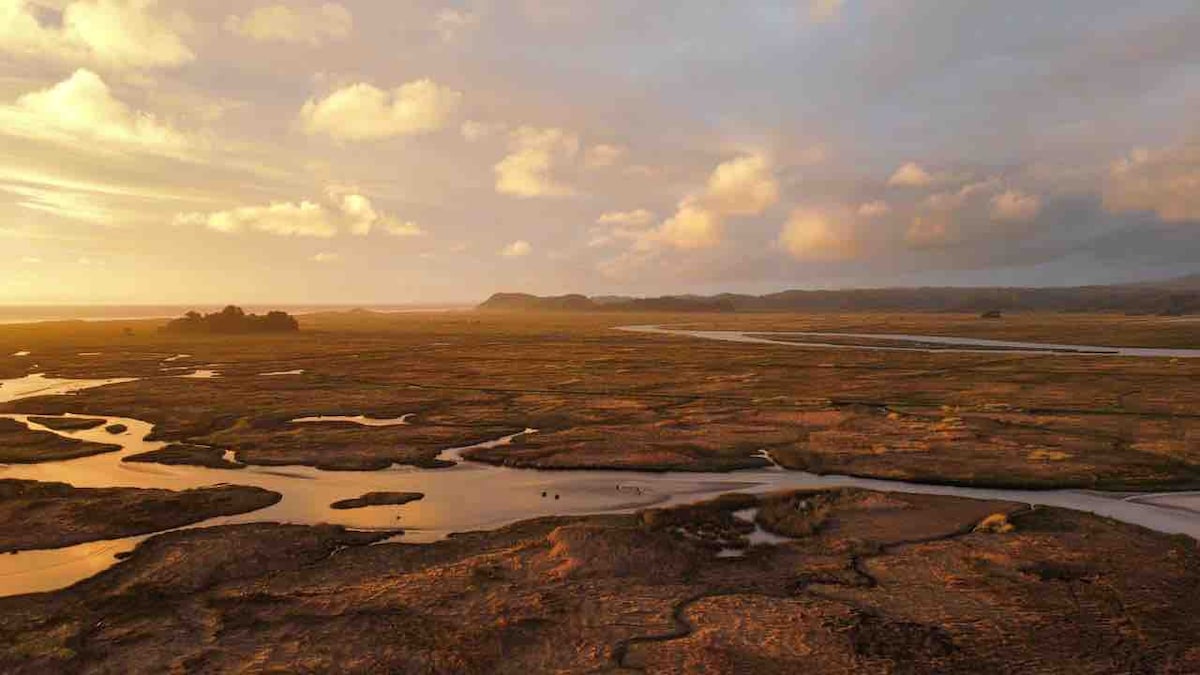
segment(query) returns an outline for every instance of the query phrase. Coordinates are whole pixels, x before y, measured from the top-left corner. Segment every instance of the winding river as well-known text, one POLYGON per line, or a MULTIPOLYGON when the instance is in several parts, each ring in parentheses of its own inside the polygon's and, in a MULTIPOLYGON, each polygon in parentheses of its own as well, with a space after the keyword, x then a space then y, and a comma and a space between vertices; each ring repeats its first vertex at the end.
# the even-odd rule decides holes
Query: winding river
MULTIPOLYGON (((117 417, 105 417, 106 424, 124 424, 128 431, 114 436, 101 427, 79 431, 56 431, 32 422, 27 415, 0 415, 64 437, 120 445, 120 451, 70 460, 27 465, 0 465, 0 477, 69 483, 77 487, 131 487, 179 490, 221 484, 253 485, 282 493, 281 502, 253 513, 211 519, 188 527, 250 522, 333 523, 360 529, 404 529, 401 542, 433 542, 453 532, 486 529, 541 516, 610 513, 699 501, 732 491, 755 493, 789 489, 843 487, 1007 501, 1077 509, 1167 533, 1184 534, 1200 540, 1200 493, 1119 494, 1076 490, 1033 491, 955 487, 838 476, 821 476, 772 467, 723 473, 531 470, 502 467, 465 461, 460 454, 471 447, 446 449, 438 458, 457 463, 446 469, 425 469, 398 465, 383 471, 362 472, 324 471, 304 466, 227 469, 123 462, 124 457, 163 448, 167 443, 144 440, 154 429, 146 421, 117 417), (334 511, 328 505, 374 491, 422 491, 426 498, 404 505, 334 511)), ((151 534, 53 549, 30 551, 0 556, 0 596, 64 588, 118 563, 117 555, 129 551, 151 534)), ((0 382, 0 403, 36 396, 62 395, 130 380, 64 380, 35 375, 0 382)), ((807 334, 727 331, 685 331, 637 325, 622 330, 738 342, 837 348, 877 348, 790 342, 769 337, 807 334)), ((1200 356, 1200 350, 1116 350, 1124 356, 1187 358, 1200 356)), ((939 338, 969 351, 977 343, 1020 351, 1048 345, 939 338)), ((351 416, 338 421, 380 425, 408 423, 407 416, 390 421, 351 416)), ((930 343, 934 336, 860 336, 930 343)), ((529 431, 492 440, 482 446, 504 445, 529 431)), ((1053 346, 1109 354, 1108 348, 1053 346)))

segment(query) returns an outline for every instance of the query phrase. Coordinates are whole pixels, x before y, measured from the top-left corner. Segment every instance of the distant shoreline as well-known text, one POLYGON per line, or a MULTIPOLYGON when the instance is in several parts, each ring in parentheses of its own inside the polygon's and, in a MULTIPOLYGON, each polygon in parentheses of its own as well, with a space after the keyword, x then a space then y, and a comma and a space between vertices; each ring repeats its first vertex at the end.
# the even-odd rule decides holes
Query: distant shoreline
MULTIPOLYGON (((80 305, 16 305, 6 306, 0 305, 0 325, 12 325, 74 321, 96 322, 165 319, 176 318, 191 310, 204 312, 219 311, 223 305, 80 305)), ((466 304, 448 305, 245 305, 247 311, 258 312, 272 310, 278 310, 301 316, 327 312, 346 312, 358 309, 380 314, 435 313, 469 310, 473 306, 466 304)))

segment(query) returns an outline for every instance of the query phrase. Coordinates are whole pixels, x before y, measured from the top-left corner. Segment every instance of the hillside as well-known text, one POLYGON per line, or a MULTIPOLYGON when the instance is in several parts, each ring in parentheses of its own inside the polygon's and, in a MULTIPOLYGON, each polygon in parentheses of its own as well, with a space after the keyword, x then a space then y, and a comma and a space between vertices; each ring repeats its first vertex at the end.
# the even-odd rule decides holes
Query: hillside
POLYGON ((1097 286, 1038 288, 1006 287, 945 287, 824 290, 790 290, 761 296, 726 294, 708 297, 686 296, 666 296, 654 298, 634 298, 603 296, 594 299, 581 295, 549 297, 499 292, 478 307, 483 310, 524 311, 681 311, 740 312, 793 311, 803 312, 882 311, 985 312, 996 311, 1107 312, 1150 315, 1180 315, 1200 313, 1200 274, 1159 282, 1097 286))

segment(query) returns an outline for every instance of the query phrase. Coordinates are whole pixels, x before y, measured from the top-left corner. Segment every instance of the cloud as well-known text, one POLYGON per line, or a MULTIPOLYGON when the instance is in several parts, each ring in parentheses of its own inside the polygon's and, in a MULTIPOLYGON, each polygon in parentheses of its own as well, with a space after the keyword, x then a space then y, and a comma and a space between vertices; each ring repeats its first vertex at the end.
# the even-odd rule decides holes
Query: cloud
POLYGON ((760 155, 748 155, 720 164, 714 171, 709 179, 703 201, 706 207, 721 215, 758 215, 777 202, 779 197, 779 187, 767 159, 760 155))
POLYGON ((494 166, 496 176, 495 190, 499 193, 523 198, 567 196, 574 194, 574 190, 556 179, 552 174, 556 164, 574 159, 579 149, 579 141, 575 135, 558 128, 538 128, 525 126, 510 132, 510 153, 494 166))
POLYGON ((311 135, 324 134, 341 141, 363 141, 433 132, 445 127, 459 108, 462 93, 438 84, 428 78, 406 83, 390 92, 385 91, 366 83, 357 83, 338 90, 321 100, 310 99, 302 108, 300 118, 304 131, 311 135))
POLYGON ((804 0, 808 6, 808 15, 810 20, 817 23, 823 23, 834 19, 838 17, 844 4, 844 0, 804 0))
POLYGON ((644 227, 650 225, 653 221, 655 217, 654 213, 645 209, 637 209, 632 211, 615 211, 603 213, 596 222, 602 225, 611 225, 633 227, 644 227))
POLYGON ((532 251, 532 246, 526 241, 522 240, 518 240, 507 245, 499 251, 499 255, 506 257, 523 257, 529 255, 532 251))
POLYGON ((653 233, 655 240, 680 249, 698 249, 715 247, 721 241, 723 222, 719 213, 694 201, 685 200, 674 216, 667 220, 653 233))
POLYGON ((1042 209, 1042 202, 1040 198, 1034 195, 1030 195, 1017 190, 1008 190, 992 197, 990 204, 990 213, 993 220, 1016 222, 1026 222, 1035 219, 1040 213, 1042 209))
POLYGON ((342 258, 341 254, 332 252, 319 252, 310 258, 311 261, 319 263, 331 263, 340 262, 342 258))
POLYGON ((479 26, 480 19, 477 13, 465 10, 450 8, 444 8, 437 13, 434 22, 434 29, 445 43, 454 42, 464 34, 479 26))
POLYGON ((612 166, 618 163, 626 154, 626 149, 622 147, 608 144, 597 144, 587 149, 585 153, 584 163, 589 168, 604 168, 612 166))
POLYGON ((480 141, 505 130, 506 125, 499 123, 487 123, 474 120, 467 120, 462 123, 460 127, 460 133, 465 140, 472 143, 480 141))
POLYGON ((914 162, 908 162, 899 167, 891 176, 888 181, 888 186, 919 187, 925 187, 931 185, 934 181, 934 177, 918 164, 914 162))
POLYGON ((398 237, 411 237, 424 235, 425 231, 416 223, 412 221, 396 221, 388 219, 383 222, 383 229, 387 234, 398 237))
POLYGON ((251 206, 206 213, 197 212, 178 214, 174 220, 176 225, 202 226, 220 232, 230 234, 252 231, 284 236, 331 238, 343 232, 357 236, 367 236, 377 227, 394 236, 418 236, 424 234, 423 230, 413 222, 399 222, 375 208, 370 199, 361 194, 333 186, 327 192, 330 201, 328 205, 309 201, 293 202, 272 202, 266 206, 251 206))
POLYGON ((679 204, 677 212, 655 230, 648 232, 635 244, 644 249, 660 244, 682 249, 713 248, 721 242, 725 217, 760 215, 779 200, 779 187, 768 160, 763 155, 753 154, 741 156, 718 165, 711 174, 702 194, 686 196, 679 204))
POLYGON ((81 192, 42 188, 24 185, 0 183, 0 190, 16 195, 21 198, 15 205, 28 209, 52 214, 61 217, 101 225, 113 225, 117 217, 113 212, 97 203, 93 195, 81 192))
POLYGON ((147 113, 135 111, 113 96, 107 84, 95 73, 86 69, 78 69, 67 79, 47 89, 28 93, 18 98, 14 105, 0 107, 0 133, 70 144, 101 144, 109 148, 132 149, 148 152, 175 155, 182 153, 190 144, 186 136, 147 113))
POLYGON ((178 215, 175 219, 176 225, 200 225, 216 231, 229 234, 252 230, 275 235, 326 238, 332 238, 338 234, 338 228, 328 209, 314 202, 303 201, 299 203, 287 202, 273 202, 266 206, 252 206, 208 213, 188 213, 178 215))
POLYGON ((848 226, 838 214, 806 209, 796 209, 791 215, 781 230, 778 240, 779 245, 792 257, 799 260, 839 260, 853 257, 859 251, 859 246, 850 233, 848 226))
POLYGON ((588 246, 594 248, 611 244, 619 240, 634 241, 644 238, 656 218, 654 213, 645 209, 637 209, 629 211, 612 211, 601 214, 596 221, 597 227, 592 228, 588 246))
POLYGON ((1156 150, 1138 149, 1112 165, 1103 186, 1103 205, 1110 213, 1139 212, 1152 212, 1165 222, 1179 222, 1200 221, 1200 145, 1184 145, 1156 150))
POLYGON ((860 205, 857 210, 859 216, 867 218, 873 218, 888 215, 891 211, 891 207, 887 202, 880 200, 867 202, 860 205))
POLYGON ((319 6, 296 7, 280 4, 257 7, 244 17, 232 15, 226 19, 225 27, 228 31, 257 42, 274 42, 304 44, 318 46, 324 43, 344 39, 350 35, 353 25, 353 16, 344 6, 334 3, 326 3, 319 6))
POLYGON ((958 241, 960 237, 958 229, 951 217, 945 213, 919 215, 913 218, 905 233, 905 243, 914 248, 933 248, 947 246, 958 241))
POLYGON ((183 15, 162 16, 154 11, 157 5, 156 0, 80 0, 66 4, 15 0, 0 0, 0 51, 19 56, 78 64, 85 63, 112 69, 146 69, 178 66, 193 61, 195 56, 182 39, 179 31, 189 23, 183 15))

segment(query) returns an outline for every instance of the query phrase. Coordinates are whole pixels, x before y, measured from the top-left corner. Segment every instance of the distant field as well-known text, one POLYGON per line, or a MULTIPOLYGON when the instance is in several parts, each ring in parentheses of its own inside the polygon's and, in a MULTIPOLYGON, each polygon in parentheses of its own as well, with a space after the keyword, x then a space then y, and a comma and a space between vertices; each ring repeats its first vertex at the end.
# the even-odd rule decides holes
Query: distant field
POLYGON ((162 439, 236 450, 241 461, 253 464, 304 464, 333 468, 377 468, 396 462, 427 466, 441 449, 532 427, 542 431, 509 447, 475 451, 475 459, 526 467, 722 470, 763 466, 762 449, 786 467, 820 472, 986 486, 1144 488, 1200 485, 1200 364, 1194 360, 1136 359, 1080 356, 893 352, 727 344, 684 338, 627 334, 611 328, 633 321, 715 329, 910 333, 1120 346, 1193 347, 1200 345, 1200 323, 1106 315, 1029 314, 988 321, 966 315, 916 314, 516 314, 463 312, 419 315, 329 313, 302 316, 303 332, 293 336, 186 337, 159 335, 154 321, 0 327, 0 378, 24 375, 33 365, 56 376, 145 378, 60 399, 28 400, 7 406, 15 411, 121 415, 154 422, 162 439), (415 412, 414 425, 388 428, 336 427, 300 430, 286 420, 309 415, 361 415, 389 418, 415 412), (195 369, 220 373, 211 380, 172 377, 195 369), (263 373, 305 371, 288 377, 263 377, 263 373))

